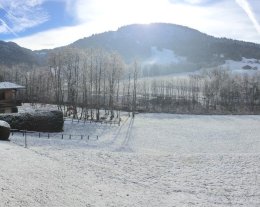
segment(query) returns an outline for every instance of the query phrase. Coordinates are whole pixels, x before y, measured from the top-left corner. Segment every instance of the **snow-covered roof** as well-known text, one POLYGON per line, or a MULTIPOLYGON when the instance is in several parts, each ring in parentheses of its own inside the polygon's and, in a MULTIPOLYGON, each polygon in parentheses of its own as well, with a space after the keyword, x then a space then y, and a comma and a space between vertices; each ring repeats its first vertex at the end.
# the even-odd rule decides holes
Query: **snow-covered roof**
POLYGON ((0 82, 0 90, 7 89, 22 89, 26 87, 13 83, 9 82, 0 82))

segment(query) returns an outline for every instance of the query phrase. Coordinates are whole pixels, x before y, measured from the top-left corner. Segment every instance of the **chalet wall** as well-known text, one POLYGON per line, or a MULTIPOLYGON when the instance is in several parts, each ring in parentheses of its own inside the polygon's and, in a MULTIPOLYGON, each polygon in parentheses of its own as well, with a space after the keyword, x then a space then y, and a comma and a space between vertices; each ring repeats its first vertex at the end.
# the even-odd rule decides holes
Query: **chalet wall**
POLYGON ((14 100, 14 92, 12 90, 9 90, 5 91, 5 100, 14 100))
POLYGON ((12 108, 5 108, 4 110, 5 112, 3 113, 12 113, 12 108))

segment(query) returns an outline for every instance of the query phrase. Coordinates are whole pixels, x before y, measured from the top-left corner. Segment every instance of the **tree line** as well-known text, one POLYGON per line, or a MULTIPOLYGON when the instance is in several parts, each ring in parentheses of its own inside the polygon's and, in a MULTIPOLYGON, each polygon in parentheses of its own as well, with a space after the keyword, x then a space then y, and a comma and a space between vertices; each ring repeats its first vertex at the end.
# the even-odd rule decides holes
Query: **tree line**
POLYGON ((140 101, 140 106, 145 111, 149 111, 177 113, 215 114, 227 114, 231 113, 238 114, 258 114, 260 111, 260 73, 254 73, 254 75, 245 73, 233 73, 230 71, 225 69, 215 68, 217 69, 205 70, 200 72, 186 77, 182 77, 168 78, 165 80, 156 79, 140 81, 142 85, 139 92, 143 95, 140 101))
POLYGON ((17 65, 10 69, 3 66, 0 67, 0 81, 11 81, 25 86, 25 90, 20 91, 20 97, 23 102, 36 103, 46 103, 57 104, 59 109, 63 112, 65 116, 71 114, 76 118, 80 118, 100 120, 100 110, 103 109, 109 118, 112 119, 119 116, 121 110, 129 111, 134 115, 136 111, 145 112, 193 113, 255 113, 259 113, 260 109, 260 73, 255 73, 255 75, 243 74, 234 74, 228 70, 218 69, 206 70, 186 77, 162 78, 158 77, 152 78, 146 77, 142 77, 141 71, 141 64, 136 61, 127 65, 119 54, 112 52, 108 52, 101 49, 84 49, 68 48, 57 49, 51 52, 48 59, 48 67, 37 67, 29 68, 24 65, 17 65))
POLYGON ((24 65, 18 65, 10 69, 2 66, 0 69, 0 81, 8 81, 15 82, 21 85, 25 86, 25 90, 20 91, 20 96, 23 102, 36 103, 46 103, 57 104, 58 108, 63 112, 65 116, 71 114, 76 118, 83 117, 89 119, 93 119, 100 120, 100 109, 105 109, 111 120, 115 117, 119 115, 119 111, 123 106, 127 110, 132 112, 135 110, 136 94, 136 84, 132 84, 132 80, 136 83, 137 77, 137 61, 130 65, 126 65, 120 55, 114 52, 107 52, 101 49, 92 49, 82 50, 68 47, 55 50, 49 54, 48 63, 48 68, 37 67, 29 68, 24 65), (121 90, 122 82, 127 76, 129 83, 121 90))

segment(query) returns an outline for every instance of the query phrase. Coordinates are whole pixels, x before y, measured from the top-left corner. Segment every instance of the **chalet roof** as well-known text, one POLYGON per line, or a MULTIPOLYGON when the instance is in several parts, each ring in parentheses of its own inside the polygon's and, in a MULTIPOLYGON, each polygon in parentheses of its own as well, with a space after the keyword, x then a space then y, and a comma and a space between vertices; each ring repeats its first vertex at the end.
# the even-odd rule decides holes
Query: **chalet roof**
POLYGON ((22 89, 26 87, 13 83, 9 82, 0 82, 0 90, 11 89, 22 89))

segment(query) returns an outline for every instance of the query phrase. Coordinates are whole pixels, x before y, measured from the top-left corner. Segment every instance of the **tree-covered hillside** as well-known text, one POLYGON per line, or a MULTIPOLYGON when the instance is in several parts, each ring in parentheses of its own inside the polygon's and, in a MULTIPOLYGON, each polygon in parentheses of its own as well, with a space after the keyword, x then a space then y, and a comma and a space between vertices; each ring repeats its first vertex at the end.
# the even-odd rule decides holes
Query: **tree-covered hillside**
POLYGON ((260 45, 256 44, 223 38, 216 38, 187 27, 172 24, 158 23, 147 25, 131 25, 122 27, 115 31, 106 32, 101 34, 96 34, 86 38, 74 42, 71 46, 82 48, 97 47, 104 48, 108 50, 117 51, 129 62, 135 59, 144 60, 150 56, 152 47, 156 47, 159 49, 170 49, 177 55, 187 58, 188 61, 199 64, 216 64, 223 63, 226 59, 237 60, 241 60, 242 57, 260 59, 260 45))
POLYGON ((32 51, 28 49, 21 47, 15 43, 11 42, 8 42, 0 41, 0 65, 11 66, 17 65, 20 64, 33 65, 37 65, 39 62, 39 60, 36 54, 32 51))
POLYGON ((227 60, 242 60, 242 57, 260 60, 260 45, 246 42, 222 38, 216 38, 200 32, 194 29, 178 25, 162 23, 156 23, 147 25, 137 24, 122 27, 115 31, 111 31, 93 35, 79 40, 67 46, 50 50, 33 51, 21 47, 14 43, 0 41, 0 65, 12 66, 20 64, 48 66, 48 55, 53 51, 64 48, 71 47, 82 49, 101 48, 109 52, 114 51, 121 55, 126 63, 130 63, 137 59, 141 63, 145 63, 156 55, 159 54, 155 61, 149 66, 149 71, 154 70, 154 75, 159 74, 169 74, 175 72, 192 71, 213 66, 221 65, 227 60), (178 59, 183 60, 178 63, 163 65, 159 62, 165 56, 165 52, 169 55, 168 62, 177 62, 173 59, 178 59), (163 71, 158 73, 158 70, 163 71))

